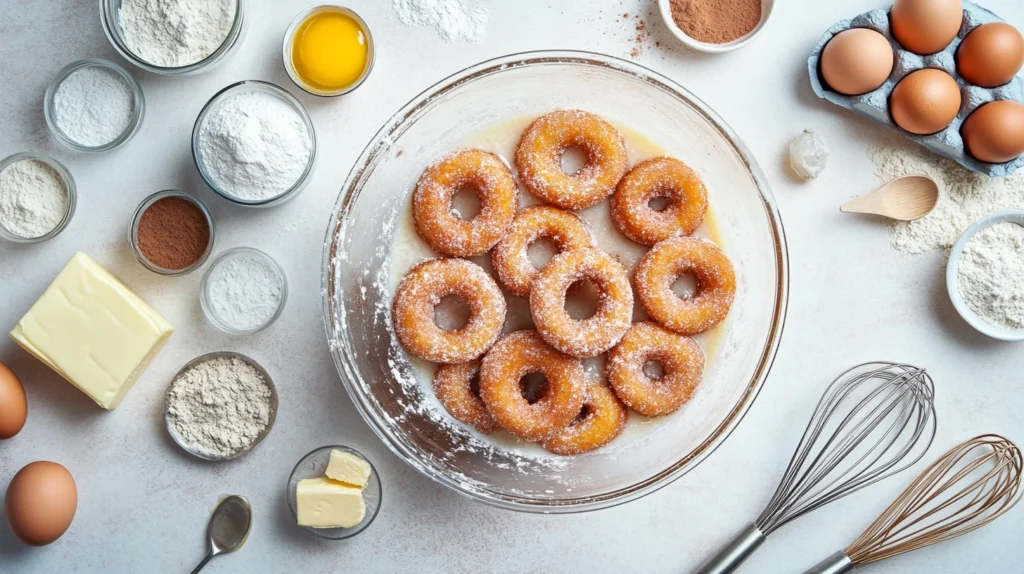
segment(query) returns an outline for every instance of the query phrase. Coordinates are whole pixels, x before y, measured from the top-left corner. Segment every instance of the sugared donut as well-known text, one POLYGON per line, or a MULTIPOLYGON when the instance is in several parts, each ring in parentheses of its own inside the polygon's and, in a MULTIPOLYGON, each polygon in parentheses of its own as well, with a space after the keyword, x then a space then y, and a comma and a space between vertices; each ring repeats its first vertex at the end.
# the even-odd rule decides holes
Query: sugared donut
POLYGON ((499 241, 513 220, 518 206, 518 189, 510 171, 497 155, 479 150, 465 149, 446 154, 429 166, 420 178, 413 195, 413 215, 418 235, 439 253, 456 257, 468 257, 484 254, 499 241), (452 209, 452 198, 458 192, 467 187, 475 190, 479 196, 481 204, 479 213, 470 221, 462 220, 452 209))
POLYGON ((733 266, 722 250, 709 241, 680 236, 668 239, 654 246, 641 260, 635 269, 635 282, 638 295, 644 308, 653 319, 670 330, 686 335, 696 334, 714 327, 726 317, 735 296, 736 280, 733 266), (696 293, 686 300, 670 289, 674 281, 684 273, 692 273, 696 280, 696 293))
POLYGON ((398 286, 393 309, 394 328, 401 343, 412 354, 432 362, 443 363, 461 363, 476 359, 492 346, 499 336, 505 320, 506 302, 498 285, 484 269, 470 261, 459 259, 434 259, 419 264, 411 270, 398 286), (455 296, 465 302, 470 311, 470 316, 465 326, 458 330, 446 330, 435 324, 434 309, 445 296, 455 296))
POLYGON ((539 271, 531 261, 527 251, 530 244, 545 237, 553 242, 560 253, 577 249, 594 246, 594 241, 583 221, 574 214, 548 206, 533 206, 520 211, 517 215, 507 234, 498 243, 492 253, 493 265, 502 284, 511 292, 522 297, 528 296, 531 283, 539 271))
POLYGON ((633 167, 618 184, 610 203, 612 218, 619 230, 631 240, 644 245, 653 245, 674 235, 690 235, 702 222, 708 206, 706 188, 695 172, 681 161, 668 157, 657 157, 642 162, 633 167), (667 198, 667 207, 659 212, 648 204, 651 200, 660 197, 667 198))
POLYGON ((562 352, 575 357, 590 357, 605 352, 617 343, 630 326, 633 312, 633 294, 626 272, 615 259, 598 249, 586 248, 563 253, 555 257, 537 276, 532 284, 529 298, 531 314, 537 329, 547 342, 562 352), (573 319, 565 309, 566 292, 572 284, 585 279, 594 283, 600 293, 598 308, 592 317, 582 320, 573 319))
POLYGON ((523 134, 516 152, 516 165, 523 182, 534 195, 546 202, 564 209, 574 210, 587 208, 600 202, 613 192, 616 185, 626 171, 628 164, 626 148, 622 137, 612 125, 597 115, 579 110, 559 110, 540 117, 530 124, 523 134), (572 175, 562 172, 561 158, 566 149, 574 146, 583 150, 587 158, 583 167, 572 175))
POLYGON ((587 385, 582 412, 582 416, 573 421, 568 427, 544 442, 543 447, 553 453, 566 456, 580 454, 601 447, 615 439, 624 429, 627 417, 627 409, 614 393, 606 385, 598 383, 587 385))
POLYGON ((474 427, 483 434, 489 434, 495 432, 498 428, 497 424, 486 408, 482 400, 473 389, 474 380, 478 381, 480 361, 473 361, 468 363, 441 365, 436 372, 433 381, 433 388, 435 395, 447 411, 456 419, 466 424, 474 427))
POLYGON ((642 322, 633 325, 615 348, 610 352, 606 367, 606 376, 616 395, 629 407, 645 416, 659 416, 674 412, 689 400, 701 380, 705 360, 703 352, 697 343, 691 338, 671 332, 651 322, 642 322), (648 362, 657 362, 663 367, 664 376, 653 380, 643 369, 648 362))
POLYGON ((482 359, 480 375, 480 395, 488 410, 500 426, 523 440, 532 442, 546 440, 568 426, 580 412, 583 402, 585 374, 581 363, 546 344, 536 331, 526 330, 511 333, 500 339, 482 359), (519 381, 529 373, 541 373, 547 380, 547 389, 543 396, 531 405, 524 396, 519 381))

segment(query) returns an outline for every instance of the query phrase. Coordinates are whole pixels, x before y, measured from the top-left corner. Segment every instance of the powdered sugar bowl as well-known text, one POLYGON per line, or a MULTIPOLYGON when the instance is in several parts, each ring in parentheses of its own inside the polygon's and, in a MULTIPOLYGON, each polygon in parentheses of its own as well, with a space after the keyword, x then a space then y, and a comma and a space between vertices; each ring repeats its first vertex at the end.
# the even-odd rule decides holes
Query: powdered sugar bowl
POLYGON ((954 307, 967 323, 980 332, 992 338, 1007 341, 1024 341, 1024 298, 1018 293, 1024 284, 1018 280, 1024 271, 1024 258, 1020 255, 1024 250, 1024 211, 1017 210, 994 213, 975 222, 963 233, 950 252, 946 272, 947 291, 954 307))

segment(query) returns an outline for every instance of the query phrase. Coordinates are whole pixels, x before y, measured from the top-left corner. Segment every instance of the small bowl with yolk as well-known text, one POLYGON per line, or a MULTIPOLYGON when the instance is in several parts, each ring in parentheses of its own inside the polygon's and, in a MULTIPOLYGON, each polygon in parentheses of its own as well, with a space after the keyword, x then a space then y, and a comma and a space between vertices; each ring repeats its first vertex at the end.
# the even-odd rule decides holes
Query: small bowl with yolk
POLYGON ((285 34, 283 44, 283 59, 285 68, 289 76, 298 87, 311 94, 324 97, 340 96, 357 88, 369 75, 374 64, 375 50, 373 38, 365 21, 351 9, 334 5, 320 5, 305 10, 294 19, 285 34))

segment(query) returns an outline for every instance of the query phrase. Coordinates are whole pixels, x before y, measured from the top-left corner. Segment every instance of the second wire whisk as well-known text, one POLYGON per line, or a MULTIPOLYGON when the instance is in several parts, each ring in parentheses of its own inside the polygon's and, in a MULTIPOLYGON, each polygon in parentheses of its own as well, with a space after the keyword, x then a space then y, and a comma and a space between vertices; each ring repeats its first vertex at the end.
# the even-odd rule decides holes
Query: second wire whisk
POLYGON ((735 571, 763 542, 767 536, 783 525, 823 506, 904 470, 919 460, 930 446, 935 434, 934 384, 925 370, 905 364, 885 362, 872 362, 855 366, 836 377, 823 395, 770 502, 757 519, 736 536, 728 545, 698 569, 698 574, 725 574, 735 571))

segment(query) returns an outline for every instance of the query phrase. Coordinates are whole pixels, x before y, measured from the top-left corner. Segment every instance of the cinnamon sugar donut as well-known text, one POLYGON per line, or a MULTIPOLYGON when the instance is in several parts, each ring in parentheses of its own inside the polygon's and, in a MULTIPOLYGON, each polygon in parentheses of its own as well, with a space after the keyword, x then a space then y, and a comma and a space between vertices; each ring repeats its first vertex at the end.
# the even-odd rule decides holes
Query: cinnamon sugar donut
POLYGON ((705 331, 720 323, 727 315, 735 295, 736 281, 733 266, 722 250, 709 241, 682 236, 678 236, 658 243, 640 261, 635 270, 635 282, 638 295, 646 311, 652 318, 665 327, 680 334, 691 335, 705 331), (696 293, 688 299, 682 298, 672 291, 671 286, 678 277, 687 272, 692 273, 696 279, 697 286, 696 293))
POLYGON ((523 440, 532 442, 546 440, 568 426, 579 413, 583 403, 585 374, 580 361, 567 356, 546 344, 536 331, 524 330, 508 334, 495 344, 482 360, 480 374, 480 395, 488 410, 500 426, 523 440), (526 375, 539 372, 547 379, 547 389, 543 397, 531 405, 523 395, 519 381, 526 375))
POLYGON ((529 298, 531 314, 537 329, 546 341, 560 351, 575 357, 590 357, 604 352, 616 344, 630 326, 633 312, 633 292, 625 272, 615 259, 598 249, 586 248, 559 254, 539 273, 532 285, 529 298), (565 309, 566 292, 576 281, 588 279, 597 286, 601 294, 597 312, 592 317, 582 320, 574 320, 565 309))
POLYGON ((519 211, 508 232, 495 247, 492 256, 493 265, 502 284, 511 292, 522 297, 529 296, 530 284, 539 271, 531 261, 528 254, 528 246, 542 237, 551 240, 560 252, 594 246, 594 241, 583 221, 574 214, 548 206, 533 206, 519 211))
POLYGON ((514 218, 518 205, 518 189, 510 171, 497 155, 479 150, 465 149, 444 155, 428 167, 421 176, 413 195, 413 214, 418 235, 435 250, 445 255, 460 257, 469 257, 484 254, 499 241, 514 218), (481 204, 479 213, 470 221, 462 220, 452 209, 452 197, 465 187, 471 187, 478 193, 481 204))
POLYGON ((433 388, 435 395, 447 411, 456 419, 466 424, 474 427, 483 434, 490 434, 496 431, 498 427, 482 400, 473 389, 473 381, 479 379, 480 360, 465 363, 441 365, 436 372, 433 381, 433 388))
POLYGON ((610 203, 612 217, 619 230, 631 240, 644 245, 653 245, 674 235, 690 235, 702 222, 708 205, 706 188, 695 172, 681 161, 668 157, 657 157, 642 162, 633 167, 618 184, 610 203), (668 201, 668 206, 659 212, 649 206, 649 200, 664 196, 668 201))
POLYGON ((628 167, 626 147, 620 134, 612 125, 597 115, 579 110, 559 110, 540 117, 530 124, 523 134, 516 152, 516 165, 523 182, 534 195, 546 202, 561 208, 571 210, 583 209, 595 205, 611 194, 628 167), (561 158, 565 150, 573 146, 581 148, 587 156, 586 164, 577 172, 571 175, 562 172, 561 158))
POLYGON ((627 409, 611 389, 605 385, 600 383, 587 385, 581 416, 575 420, 566 428, 543 443, 543 447, 553 453, 561 455, 575 455, 599 448, 615 439, 624 429, 627 417, 627 409))
POLYGON ((484 269, 470 261, 459 259, 433 259, 419 264, 411 270, 398 286, 393 309, 394 328, 401 343, 412 354, 432 362, 443 363, 460 363, 470 361, 478 357, 494 344, 500 334, 505 319, 506 303, 498 285, 484 269), (445 296, 456 296, 466 303, 471 313, 468 322, 461 329, 452 331, 441 328, 435 323, 434 308, 445 296))
POLYGON ((693 339, 669 331, 651 322, 641 322, 633 325, 620 342, 610 353, 606 368, 607 378, 615 393, 626 405, 645 416, 659 416, 674 412, 689 400, 701 380, 704 366, 704 353, 693 339), (664 376, 654 380, 644 372, 644 366, 651 361, 658 362, 663 366, 664 376))

